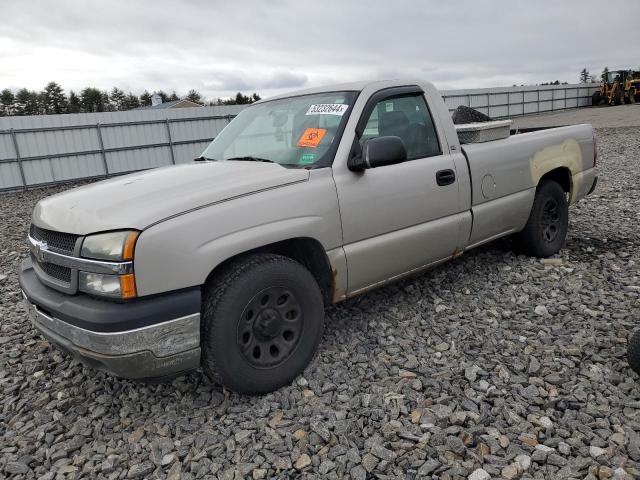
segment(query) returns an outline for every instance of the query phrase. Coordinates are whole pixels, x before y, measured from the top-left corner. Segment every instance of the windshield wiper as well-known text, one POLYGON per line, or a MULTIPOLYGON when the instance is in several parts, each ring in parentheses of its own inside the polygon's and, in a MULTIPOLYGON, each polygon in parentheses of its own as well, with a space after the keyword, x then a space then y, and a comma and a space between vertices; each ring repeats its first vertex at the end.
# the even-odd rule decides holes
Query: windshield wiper
POLYGON ((217 161, 214 159, 202 156, 198 156, 200 157, 195 158, 194 161, 217 161))
POLYGON ((231 161, 251 161, 260 162, 277 163, 272 160, 264 158, 252 156, 241 156, 239 157, 235 157, 229 158, 226 160, 231 161))

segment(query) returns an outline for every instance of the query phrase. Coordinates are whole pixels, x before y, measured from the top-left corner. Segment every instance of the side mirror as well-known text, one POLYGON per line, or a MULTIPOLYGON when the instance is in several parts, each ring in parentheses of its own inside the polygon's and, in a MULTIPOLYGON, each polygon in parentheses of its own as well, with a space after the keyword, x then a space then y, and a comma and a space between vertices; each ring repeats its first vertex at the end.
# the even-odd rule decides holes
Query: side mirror
POLYGON ((407 152, 404 143, 400 137, 394 136, 383 136, 370 139, 364 142, 361 153, 349 159, 348 164, 348 168, 353 171, 360 171, 371 168, 375 168, 390 165, 401 163, 407 160, 407 152))

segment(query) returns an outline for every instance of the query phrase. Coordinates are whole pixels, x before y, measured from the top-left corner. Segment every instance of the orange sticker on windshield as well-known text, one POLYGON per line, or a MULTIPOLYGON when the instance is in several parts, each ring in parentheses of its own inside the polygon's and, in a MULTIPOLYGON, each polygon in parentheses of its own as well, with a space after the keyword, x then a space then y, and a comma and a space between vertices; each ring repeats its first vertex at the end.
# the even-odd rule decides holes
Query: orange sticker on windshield
POLYGON ((322 139, 326 133, 326 129, 314 128, 307 128, 302 135, 299 140, 297 144, 298 147, 305 147, 316 148, 320 143, 322 139))

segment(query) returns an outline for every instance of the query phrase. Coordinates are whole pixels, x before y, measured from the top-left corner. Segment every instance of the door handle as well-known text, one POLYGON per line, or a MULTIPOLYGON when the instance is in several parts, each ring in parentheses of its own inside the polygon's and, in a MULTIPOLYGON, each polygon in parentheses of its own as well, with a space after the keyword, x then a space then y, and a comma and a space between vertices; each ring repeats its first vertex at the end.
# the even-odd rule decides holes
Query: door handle
POLYGON ((449 185, 455 182, 455 172, 450 169, 440 170, 440 171, 436 172, 436 181, 439 186, 444 186, 449 185))

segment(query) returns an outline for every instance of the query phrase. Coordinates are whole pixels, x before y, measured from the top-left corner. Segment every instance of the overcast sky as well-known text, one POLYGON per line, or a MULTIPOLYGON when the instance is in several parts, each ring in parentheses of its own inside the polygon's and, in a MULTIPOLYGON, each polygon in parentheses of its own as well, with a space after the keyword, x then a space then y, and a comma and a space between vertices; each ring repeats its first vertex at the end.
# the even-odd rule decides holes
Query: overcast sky
POLYGON ((557 80, 575 83, 583 66, 597 74, 605 67, 638 67, 637 24, 640 17, 640 0, 618 0, 612 9, 598 0, 417 0, 315 1, 293 0, 223 1, 57 0, 53 1, 5 0, 0 7, 0 87, 41 89, 48 81, 57 81, 67 90, 91 86, 106 89, 115 86, 138 93, 160 89, 181 94, 193 88, 210 98, 229 96, 238 91, 260 93, 263 97, 284 91, 343 81, 378 78, 416 77, 432 81, 441 89, 532 84, 557 80))

